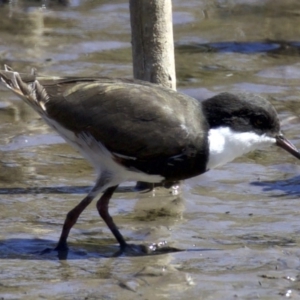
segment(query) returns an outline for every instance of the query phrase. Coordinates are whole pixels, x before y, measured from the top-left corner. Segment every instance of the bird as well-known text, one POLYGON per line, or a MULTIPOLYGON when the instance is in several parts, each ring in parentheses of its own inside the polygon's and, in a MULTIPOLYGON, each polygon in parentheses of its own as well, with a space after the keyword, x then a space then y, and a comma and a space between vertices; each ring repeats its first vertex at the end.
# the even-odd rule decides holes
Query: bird
POLYGON ((235 94, 224 92, 207 99, 200 101, 171 89, 144 81, 101 77, 60 77, 38 75, 34 69, 29 73, 20 73, 5 65, 4 70, 0 70, 0 81, 21 98, 38 113, 46 123, 60 134, 67 142, 81 153, 93 166, 97 175, 95 183, 88 194, 80 203, 67 213, 57 245, 54 250, 61 251, 68 249, 67 241, 70 231, 83 211, 98 195, 102 194, 96 204, 99 214, 117 240, 122 251, 129 247, 109 213, 109 201, 119 185, 125 181, 140 181, 154 184, 171 185, 176 182, 197 176, 233 160, 253 150, 273 145, 278 146, 300 160, 300 152, 281 132, 279 119, 276 111, 269 101, 259 95, 243 93, 235 94))

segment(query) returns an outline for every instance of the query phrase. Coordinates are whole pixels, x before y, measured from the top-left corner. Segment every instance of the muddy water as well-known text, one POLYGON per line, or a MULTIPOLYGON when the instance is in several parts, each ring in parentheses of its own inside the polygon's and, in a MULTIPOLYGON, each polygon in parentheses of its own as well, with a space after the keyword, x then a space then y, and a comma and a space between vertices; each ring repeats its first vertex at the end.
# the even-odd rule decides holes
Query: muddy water
MULTIPOLYGON (((45 247, 53 247, 58 239, 65 214, 82 199, 94 181, 93 171, 87 163, 42 122, 40 118, 10 92, 0 87, 0 294, 2 299, 261 299, 299 298, 300 241, 299 202, 300 165, 295 159, 278 149, 258 151, 199 177, 183 182, 180 195, 159 189, 152 193, 137 194, 132 189, 133 183, 124 183, 111 202, 111 212, 127 240, 137 244, 166 242, 170 245, 187 251, 157 255, 112 257, 118 248, 111 234, 99 218, 93 203, 83 214, 70 235, 70 251, 66 260, 60 260, 55 253, 39 254, 45 247)), ((173 0, 178 89, 199 99, 224 91, 236 92, 243 91, 260 93, 270 98, 280 114, 285 134, 300 148, 299 123, 300 32, 299 25, 300 4, 296 0, 282 1, 185 1, 173 0)), ((35 66, 40 73, 58 75, 96 75, 132 77, 128 1, 90 1, 70 0, 68 6, 59 5, 57 1, 15 1, 1 6, 0 33, 0 65, 7 64, 18 70, 26 71, 35 66)))

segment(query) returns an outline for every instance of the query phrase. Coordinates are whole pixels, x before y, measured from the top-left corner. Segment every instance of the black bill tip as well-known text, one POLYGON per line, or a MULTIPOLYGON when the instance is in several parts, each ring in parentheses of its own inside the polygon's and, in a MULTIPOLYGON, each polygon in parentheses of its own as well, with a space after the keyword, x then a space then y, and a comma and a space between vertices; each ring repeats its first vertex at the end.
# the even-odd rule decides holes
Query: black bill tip
POLYGON ((288 140, 281 134, 280 134, 275 137, 276 139, 276 145, 280 147, 288 152, 297 158, 300 159, 300 154, 297 148, 288 140))

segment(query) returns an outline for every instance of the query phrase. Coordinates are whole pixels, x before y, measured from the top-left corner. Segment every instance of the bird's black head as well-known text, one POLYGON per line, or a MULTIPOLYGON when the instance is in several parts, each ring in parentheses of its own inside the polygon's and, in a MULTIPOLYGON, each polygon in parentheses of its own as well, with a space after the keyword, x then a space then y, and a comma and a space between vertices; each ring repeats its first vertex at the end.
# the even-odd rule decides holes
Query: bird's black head
POLYGON ((300 153, 294 145, 284 137, 280 130, 280 123, 275 109, 269 101, 258 95, 248 94, 238 94, 222 93, 206 100, 202 102, 203 112, 211 129, 215 129, 223 127, 227 127, 236 132, 253 132, 260 136, 265 135, 274 138, 274 143, 300 160, 300 153))
POLYGON ((280 133, 280 123, 275 108, 267 100, 260 96, 249 94, 238 94, 222 93, 206 100, 202 102, 204 113, 211 129, 221 127, 228 127, 236 132, 245 132, 250 131, 260 135, 265 134, 274 137, 280 133))

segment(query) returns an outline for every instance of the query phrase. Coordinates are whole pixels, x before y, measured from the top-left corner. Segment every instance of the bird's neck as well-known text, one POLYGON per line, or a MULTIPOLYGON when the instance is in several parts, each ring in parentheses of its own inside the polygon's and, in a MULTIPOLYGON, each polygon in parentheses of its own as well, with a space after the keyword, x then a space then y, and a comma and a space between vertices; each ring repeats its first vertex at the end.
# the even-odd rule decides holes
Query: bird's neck
POLYGON ((207 170, 220 166, 235 159, 236 158, 253 150, 261 148, 265 146, 275 144, 276 142, 275 138, 269 137, 265 135, 259 135, 253 132, 237 132, 232 130, 228 127, 221 127, 215 128, 209 130, 208 136, 209 142, 209 159, 207 165, 207 170))

